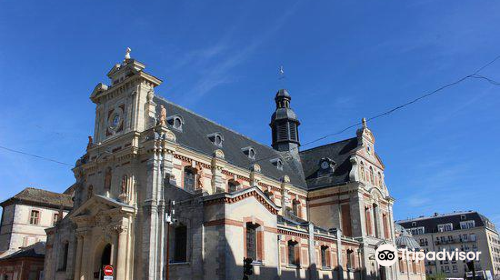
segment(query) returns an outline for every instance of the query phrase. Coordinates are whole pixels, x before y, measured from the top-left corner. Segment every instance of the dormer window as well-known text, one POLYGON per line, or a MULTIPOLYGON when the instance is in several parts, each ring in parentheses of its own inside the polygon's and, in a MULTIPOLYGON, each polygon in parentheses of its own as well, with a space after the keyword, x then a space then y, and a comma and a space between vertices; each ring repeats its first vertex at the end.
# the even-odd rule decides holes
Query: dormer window
POLYGON ((171 127, 179 131, 182 131, 183 126, 184 122, 183 118, 181 116, 177 115, 173 115, 173 116, 168 117, 166 121, 171 127))
POLYGON ((256 152, 255 151, 252 147, 244 147, 246 148, 242 148, 243 153, 249 157, 247 158, 253 159, 251 160, 255 159, 256 152))
POLYGON ((335 163, 332 159, 328 158, 322 158, 319 162, 319 168, 318 175, 321 175, 319 176, 330 174, 334 172, 334 169, 335 163))
POLYGON ((214 134, 209 134, 208 137, 213 144, 219 147, 222 147, 224 139, 222 135, 219 133, 212 133, 214 134))
POLYGON ((278 159, 272 159, 271 162, 278 170, 283 170, 283 163, 281 159, 277 158, 278 159))

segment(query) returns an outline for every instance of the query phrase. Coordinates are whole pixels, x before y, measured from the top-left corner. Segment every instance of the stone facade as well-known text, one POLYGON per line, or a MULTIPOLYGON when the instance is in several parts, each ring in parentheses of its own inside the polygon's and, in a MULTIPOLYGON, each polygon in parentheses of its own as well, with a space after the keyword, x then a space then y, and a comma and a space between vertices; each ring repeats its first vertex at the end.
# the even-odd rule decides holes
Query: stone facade
POLYGON ((48 230, 45 279, 92 279, 99 276, 101 266, 109 264, 115 266, 115 280, 132 279, 240 279, 243 275, 243 258, 253 258, 254 275, 250 279, 396 279, 396 269, 379 267, 374 260, 374 253, 379 244, 394 243, 392 206, 394 202, 384 182, 384 166, 374 149, 375 139, 365 122, 354 138, 299 152, 298 120, 290 107, 291 96, 283 89, 276 94, 277 109, 272 119, 273 148, 259 143, 193 113, 158 96, 154 90, 162 81, 146 72, 144 64, 127 57, 122 63, 114 66, 108 74, 112 85, 98 84, 91 95, 91 99, 96 105, 95 135, 90 139, 86 154, 81 157, 73 169, 76 179, 74 210, 57 226, 48 230), (165 216, 175 210, 174 223, 167 223, 165 216))

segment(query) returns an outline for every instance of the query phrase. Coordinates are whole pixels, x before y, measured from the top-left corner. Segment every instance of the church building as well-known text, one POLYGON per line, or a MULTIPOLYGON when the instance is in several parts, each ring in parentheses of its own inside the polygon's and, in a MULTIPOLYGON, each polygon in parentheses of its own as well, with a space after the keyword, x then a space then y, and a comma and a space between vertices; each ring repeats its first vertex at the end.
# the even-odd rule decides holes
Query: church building
POLYGON ((352 138, 309 149, 300 149, 300 119, 291 108, 292 97, 286 89, 277 90, 274 100, 276 108, 270 119, 271 146, 260 143, 169 101, 154 90, 163 81, 145 71, 145 65, 130 57, 129 49, 124 61, 108 71, 109 84, 99 83, 89 97, 96 106, 94 136, 90 137, 85 153, 75 164, 74 208, 54 227, 47 229, 47 247, 44 271, 45 279, 70 279, 81 280, 102 279, 102 266, 112 264, 116 280, 202 279, 207 280, 243 279, 245 258, 252 258, 253 274, 247 279, 331 279, 396 280, 396 267, 380 267, 375 260, 375 250, 382 244, 395 244, 393 210, 394 199, 390 196, 384 178, 384 165, 376 152, 375 138, 365 121, 352 138))

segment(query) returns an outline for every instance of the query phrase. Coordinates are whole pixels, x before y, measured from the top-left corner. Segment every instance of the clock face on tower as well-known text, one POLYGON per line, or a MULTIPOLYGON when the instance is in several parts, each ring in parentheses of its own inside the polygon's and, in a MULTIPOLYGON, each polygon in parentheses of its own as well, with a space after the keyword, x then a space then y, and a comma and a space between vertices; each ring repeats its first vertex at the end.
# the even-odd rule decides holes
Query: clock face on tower
POLYGON ((324 169, 326 169, 330 167, 330 166, 329 162, 325 161, 324 160, 321 164, 321 168, 324 169))
POLYGON ((120 122, 121 118, 119 114, 114 114, 112 120, 111 124, 111 128, 115 128, 118 127, 118 126, 120 122))
POLYGON ((125 106, 121 105, 108 111, 107 125, 105 126, 107 127, 106 132, 106 136, 110 136, 115 134, 123 130, 123 123, 124 107, 125 106))

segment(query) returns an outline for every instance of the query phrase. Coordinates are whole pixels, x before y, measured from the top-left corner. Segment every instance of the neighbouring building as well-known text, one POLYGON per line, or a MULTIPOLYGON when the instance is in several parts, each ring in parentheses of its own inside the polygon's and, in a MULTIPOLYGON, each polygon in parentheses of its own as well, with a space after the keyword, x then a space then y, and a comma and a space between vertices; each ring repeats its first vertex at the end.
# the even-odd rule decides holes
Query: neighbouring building
MULTIPOLYGON (((398 274, 396 279, 401 280, 425 280, 426 278, 425 264, 423 260, 415 260, 407 259, 403 257, 403 252, 398 251, 397 272, 398 274)), ((395 224, 396 238, 395 242, 398 250, 407 250, 411 252, 423 252, 423 250, 420 246, 418 242, 414 239, 410 232, 398 224, 395 224)))
MULTIPOLYGON (((456 212, 449 214, 436 214, 430 217, 421 217, 413 219, 398 221, 399 224, 410 231, 421 247, 426 252, 432 251, 436 252, 444 250, 449 251, 457 250, 467 252, 481 252, 480 261, 475 263, 477 275, 483 277, 478 279, 487 279, 489 274, 496 279, 500 279, 500 249, 499 236, 494 224, 486 217, 475 211, 469 211, 467 212, 456 212)), ((427 261, 425 262, 427 276, 432 276, 438 274, 444 274, 448 277, 463 278, 469 274, 466 264, 461 261, 427 261)))
MULTIPOLYGON (((0 228, 0 280, 31 279, 39 279, 34 277, 43 269, 46 236, 45 229, 52 227, 70 211, 73 204, 71 194, 62 194, 34 188, 27 188, 0 204, 3 209, 0 228)), ((72 190, 68 188, 68 193, 72 190)))
POLYGON ((45 279, 93 279, 99 276, 103 265, 112 264, 115 268, 115 280, 142 280, 165 279, 168 272, 169 279, 241 279, 243 275, 243 258, 252 258, 254 269, 251 279, 398 279, 395 267, 378 267, 374 254, 378 246, 387 243, 394 244, 393 200, 384 181, 384 165, 375 151, 375 137, 364 122, 353 138, 309 149, 300 149, 299 118, 291 108, 291 97, 287 90, 279 90, 275 97, 276 109, 271 118, 272 146, 264 145, 160 97, 154 90, 162 81, 145 71, 145 65, 131 58, 128 51, 125 60, 108 71, 110 85, 98 84, 89 98, 96 104, 94 136, 90 137, 86 152, 77 162, 73 170, 76 179, 73 210, 57 225, 46 230, 48 235, 45 268, 45 279), (175 208, 175 223, 168 224, 165 218, 171 206, 175 208))

